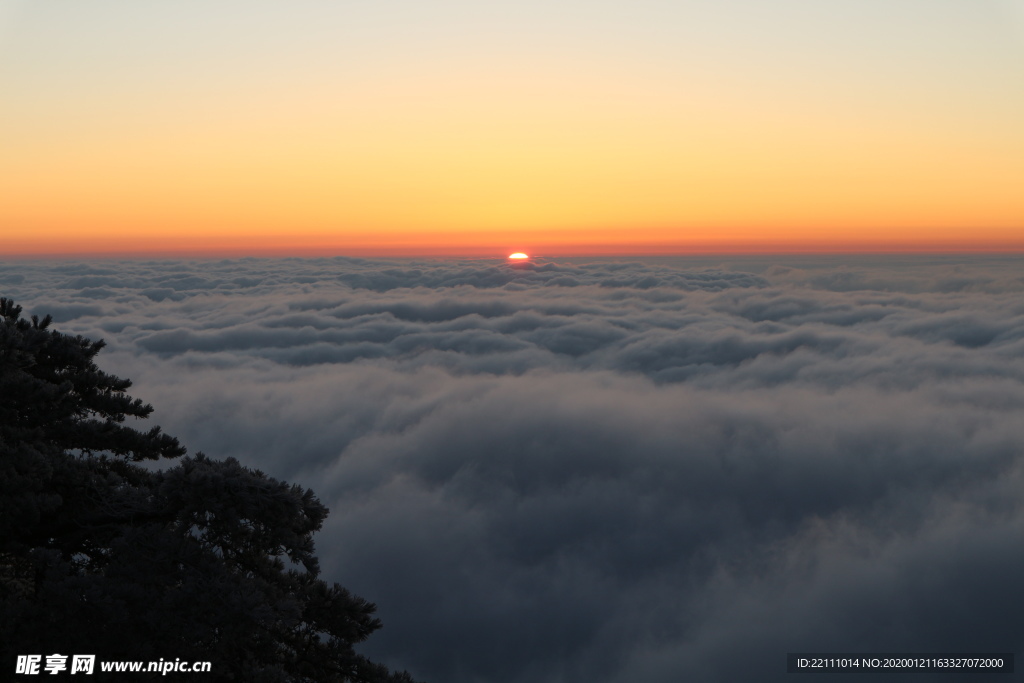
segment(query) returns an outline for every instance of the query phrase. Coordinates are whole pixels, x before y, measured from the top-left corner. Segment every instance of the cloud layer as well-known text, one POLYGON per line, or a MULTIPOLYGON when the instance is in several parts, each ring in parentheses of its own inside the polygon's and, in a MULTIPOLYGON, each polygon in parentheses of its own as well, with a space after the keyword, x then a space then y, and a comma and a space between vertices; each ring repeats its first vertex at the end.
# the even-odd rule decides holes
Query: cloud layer
POLYGON ((317 543, 326 574, 377 603, 385 628, 367 643, 366 654, 432 681, 521 683, 784 679, 786 651, 1016 651, 1024 642, 1019 575, 1024 571, 1024 419, 1024 260, 1009 257, 833 259, 780 259, 533 262, 517 266, 485 261, 256 260, 209 262, 11 262, 0 264, 0 290, 36 314, 53 313, 61 330, 108 340, 102 367, 135 380, 134 394, 156 405, 155 420, 192 449, 239 460, 313 488, 333 511, 317 543))

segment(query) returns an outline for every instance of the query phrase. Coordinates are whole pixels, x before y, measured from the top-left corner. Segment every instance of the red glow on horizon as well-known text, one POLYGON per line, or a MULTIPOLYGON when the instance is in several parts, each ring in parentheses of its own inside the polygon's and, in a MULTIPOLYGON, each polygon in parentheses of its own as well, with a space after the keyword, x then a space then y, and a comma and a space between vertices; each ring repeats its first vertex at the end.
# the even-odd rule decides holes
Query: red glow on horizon
MULTIPOLYGON (((321 257, 345 256, 371 258, 491 258, 503 248, 485 237, 475 241, 439 239, 432 241, 410 238, 389 241, 324 239, 317 236, 298 236, 252 239, 247 242, 229 237, 180 235, 144 239, 92 238, 66 239, 62 241, 25 239, 9 241, 3 258, 160 258, 321 257)), ((568 240, 548 239, 542 246, 546 257, 615 257, 725 255, 901 253, 1024 253, 1024 240, 998 239, 941 239, 933 240, 827 239, 809 240, 787 239, 763 240, 637 240, 633 242, 605 240, 568 240)), ((505 252, 508 263, 525 262, 534 258, 526 252, 505 252)))

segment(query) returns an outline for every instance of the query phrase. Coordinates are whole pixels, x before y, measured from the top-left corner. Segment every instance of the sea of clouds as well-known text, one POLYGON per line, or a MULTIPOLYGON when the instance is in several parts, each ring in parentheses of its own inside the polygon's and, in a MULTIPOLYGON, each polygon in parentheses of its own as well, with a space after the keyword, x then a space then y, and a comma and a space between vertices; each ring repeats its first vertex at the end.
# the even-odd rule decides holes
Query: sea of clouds
POLYGON ((100 367, 135 381, 132 393, 157 407, 152 419, 194 451, 228 457, 313 489, 333 511, 317 541, 325 576, 377 603, 384 626, 361 651, 433 683, 595 683, 786 680, 786 652, 1014 652, 1024 644, 1024 257, 882 256, 615 260, 455 261, 331 259, 249 259, 218 261, 0 261, 0 291, 35 314, 53 314, 58 330, 107 340, 100 367))

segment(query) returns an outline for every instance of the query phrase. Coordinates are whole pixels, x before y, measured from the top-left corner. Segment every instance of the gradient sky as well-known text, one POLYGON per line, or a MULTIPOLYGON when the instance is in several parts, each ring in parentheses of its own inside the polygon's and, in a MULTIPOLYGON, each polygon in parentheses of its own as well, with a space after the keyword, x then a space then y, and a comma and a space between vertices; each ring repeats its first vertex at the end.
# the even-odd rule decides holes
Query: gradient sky
POLYGON ((0 229, 6 254, 113 252, 417 254, 641 252, 752 249, 893 249, 1024 248, 1024 0, 701 0, 422 2, 204 1, 0 2, 0 229))

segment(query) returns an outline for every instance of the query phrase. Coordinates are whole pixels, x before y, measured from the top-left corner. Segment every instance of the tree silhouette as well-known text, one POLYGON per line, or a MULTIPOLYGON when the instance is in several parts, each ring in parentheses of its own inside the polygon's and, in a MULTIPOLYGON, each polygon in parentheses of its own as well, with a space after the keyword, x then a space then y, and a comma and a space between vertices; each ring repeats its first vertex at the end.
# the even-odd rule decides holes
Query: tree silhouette
POLYGON ((321 579, 312 537, 329 513, 310 490, 278 481, 233 460, 217 461, 200 454, 185 458, 185 448, 157 427, 139 432, 125 421, 149 417, 153 408, 125 394, 132 382, 101 372, 93 360, 104 344, 50 330, 51 318, 25 320, 14 302, 0 298, 0 644, 9 676, 18 654, 96 654, 99 660, 166 661, 211 661, 212 673, 195 675, 195 679, 267 682, 412 682, 406 673, 395 674, 355 653, 352 648, 380 626, 371 603, 321 579), (177 465, 161 472, 145 468, 138 461, 183 458, 177 465))

